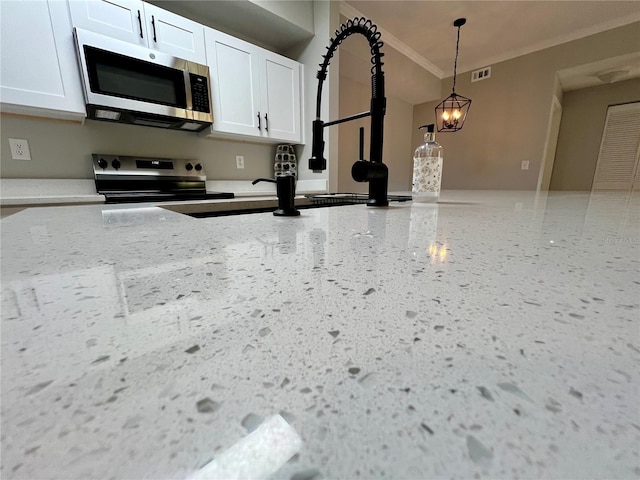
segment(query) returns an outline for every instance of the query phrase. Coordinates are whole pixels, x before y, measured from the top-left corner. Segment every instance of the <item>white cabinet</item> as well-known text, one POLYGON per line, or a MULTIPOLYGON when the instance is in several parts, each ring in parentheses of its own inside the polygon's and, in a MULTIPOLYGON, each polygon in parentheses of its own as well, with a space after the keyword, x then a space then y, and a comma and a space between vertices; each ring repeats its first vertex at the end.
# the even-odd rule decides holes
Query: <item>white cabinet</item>
POLYGON ((84 100, 72 33, 71 20, 66 2, 41 0, 26 0, 22 1, 4 0, 0 2, 0 41, 1 49, 0 74, 0 97, 3 112, 72 119, 81 119, 86 116, 84 100), (33 36, 37 32, 37 41, 33 36))
POLYGON ((297 143, 301 143, 301 97, 300 86, 301 68, 300 64, 290 59, 263 50, 263 55, 260 60, 262 107, 265 113, 265 134, 272 138, 297 143))
POLYGON ((148 46, 145 20, 142 0, 69 0, 69 5, 72 18, 73 26, 98 33, 132 43, 148 46))
POLYGON ((155 6, 138 0, 70 0, 69 4, 74 26, 80 28, 132 43, 141 45, 181 58, 205 65, 206 59, 204 37, 204 26, 155 6))
POLYGON ((206 29, 205 34, 207 49, 207 64, 210 70, 214 120, 213 131, 248 136, 260 136, 261 124, 260 85, 258 51, 258 47, 217 31, 206 29))
POLYGON ((148 44, 150 48, 181 58, 205 65, 206 59, 204 33, 204 26, 188 19, 172 13, 145 2, 144 9, 146 20, 146 29, 148 33, 148 44))
POLYGON ((301 143, 301 92, 300 87, 301 67, 299 63, 218 31, 206 27, 205 36, 207 51, 207 61, 211 74, 214 122, 209 135, 258 141, 301 143))

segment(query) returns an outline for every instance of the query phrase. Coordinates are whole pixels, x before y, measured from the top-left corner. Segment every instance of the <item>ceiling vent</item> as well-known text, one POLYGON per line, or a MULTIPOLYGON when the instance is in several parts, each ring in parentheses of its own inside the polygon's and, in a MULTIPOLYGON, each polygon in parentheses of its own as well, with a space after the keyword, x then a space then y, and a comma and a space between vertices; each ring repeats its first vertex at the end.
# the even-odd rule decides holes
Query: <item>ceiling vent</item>
POLYGON ((490 66, 472 72, 471 81, 472 82, 483 80, 490 78, 491 74, 491 68, 490 66))

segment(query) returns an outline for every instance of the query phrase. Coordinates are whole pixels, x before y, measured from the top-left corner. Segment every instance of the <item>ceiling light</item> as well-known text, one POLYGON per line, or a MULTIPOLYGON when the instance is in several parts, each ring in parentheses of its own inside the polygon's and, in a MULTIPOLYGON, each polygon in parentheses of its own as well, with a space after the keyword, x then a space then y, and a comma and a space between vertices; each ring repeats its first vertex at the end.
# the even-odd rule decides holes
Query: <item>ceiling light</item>
POLYGON ((438 128, 438 132, 454 132, 462 129, 471 104, 471 99, 460 95, 456 94, 455 89, 457 73, 457 62, 459 49, 460 29, 466 22, 466 18, 460 18, 454 21, 453 26, 458 28, 457 36, 456 51, 454 63, 454 69, 452 93, 437 106, 435 108, 436 121, 438 128))

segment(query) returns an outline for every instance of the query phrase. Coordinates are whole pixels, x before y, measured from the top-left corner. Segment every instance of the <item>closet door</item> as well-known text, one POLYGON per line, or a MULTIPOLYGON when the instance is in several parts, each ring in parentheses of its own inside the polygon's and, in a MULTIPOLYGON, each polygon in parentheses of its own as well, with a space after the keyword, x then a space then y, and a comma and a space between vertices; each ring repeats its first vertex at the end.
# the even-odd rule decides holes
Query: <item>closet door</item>
POLYGON ((592 191, 612 190, 625 191, 638 188, 638 169, 640 150, 640 101, 622 105, 610 106, 608 110, 592 187, 592 191))

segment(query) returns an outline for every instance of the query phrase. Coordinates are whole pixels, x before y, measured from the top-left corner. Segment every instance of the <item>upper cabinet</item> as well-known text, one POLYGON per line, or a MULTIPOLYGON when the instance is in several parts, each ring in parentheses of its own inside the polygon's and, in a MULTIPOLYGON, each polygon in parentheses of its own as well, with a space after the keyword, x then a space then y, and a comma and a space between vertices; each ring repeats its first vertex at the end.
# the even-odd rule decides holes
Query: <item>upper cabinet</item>
POLYGON ((301 90, 300 85, 301 67, 299 63, 218 31, 206 27, 205 34, 207 53, 207 62, 211 71, 214 120, 210 135, 259 141, 301 143, 301 90))
POLYGON ((98 33, 125 41, 146 46, 148 45, 146 27, 146 23, 142 1, 128 0, 69 0, 69 6, 73 22, 73 26, 98 33))
POLYGON ((2 59, 0 63, 0 94, 3 112, 79 120, 85 117, 85 106, 76 56, 71 23, 67 3, 54 0, 34 0, 14 1, 0 1, 1 19, 0 37, 2 48, 2 59), (34 32, 37 32, 37 41, 34 40, 34 32))
POLYGON ((139 0, 70 0, 69 5, 74 26, 132 43, 141 45, 181 58, 202 64, 206 63, 204 36, 204 26, 185 18, 139 0))
POLYGON ((214 125, 200 134, 258 142, 302 143, 302 89, 301 84, 302 64, 139 0, 0 0, 2 60, 0 64, 0 95, 2 111, 48 117, 82 119, 87 115, 72 27, 80 28, 209 66, 214 125), (33 32, 37 32, 38 40, 34 41, 33 32))
POLYGON ((300 85, 301 73, 301 66, 298 62, 262 49, 262 54, 260 58, 260 66, 262 107, 265 113, 265 134, 274 139, 289 141, 295 143, 301 143, 301 105, 302 101, 300 85))
POLYGON ((217 132, 251 136, 259 136, 262 125, 262 115, 260 103, 260 85, 258 47, 220 32, 207 28, 205 34, 207 49, 207 62, 212 77, 211 84, 214 118, 213 131, 217 132))

